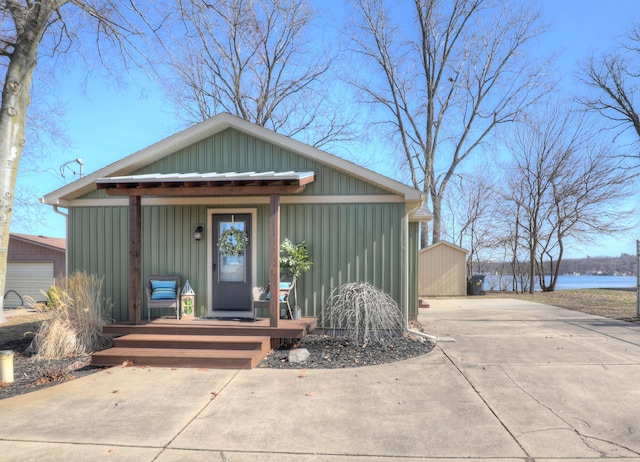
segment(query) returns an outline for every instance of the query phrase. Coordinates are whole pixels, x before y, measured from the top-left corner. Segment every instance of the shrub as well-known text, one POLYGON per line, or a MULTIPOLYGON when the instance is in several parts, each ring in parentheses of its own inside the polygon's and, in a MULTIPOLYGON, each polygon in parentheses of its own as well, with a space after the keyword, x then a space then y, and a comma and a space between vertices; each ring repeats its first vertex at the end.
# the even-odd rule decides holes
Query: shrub
POLYGON ((333 331, 334 335, 338 332, 342 331, 356 342, 361 343, 363 347, 372 342, 383 343, 387 339, 399 336, 402 331, 403 321, 402 314, 395 300, 387 294, 368 283, 358 282, 345 284, 334 290, 324 305, 322 315, 323 322, 333 331))
POLYGON ((53 285, 49 287, 46 293, 46 307, 40 307, 43 309, 56 309, 60 308, 61 298, 62 300, 63 292, 57 285, 53 285))
POLYGON ((103 280, 94 275, 87 275, 83 272, 77 272, 53 286, 46 293, 48 302, 46 306, 31 301, 32 306, 39 310, 47 310, 52 316, 42 323, 34 338, 38 357, 42 359, 53 359, 93 352, 110 347, 112 343, 112 338, 102 333, 102 326, 111 322, 108 314, 111 309, 111 304, 102 297, 101 292, 103 280))

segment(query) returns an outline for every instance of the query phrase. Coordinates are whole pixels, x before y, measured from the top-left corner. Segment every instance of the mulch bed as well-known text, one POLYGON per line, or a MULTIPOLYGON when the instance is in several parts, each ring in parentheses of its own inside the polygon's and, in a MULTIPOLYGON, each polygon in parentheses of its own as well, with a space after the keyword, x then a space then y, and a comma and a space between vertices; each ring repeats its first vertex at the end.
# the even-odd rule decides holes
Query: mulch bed
POLYGON ((350 339, 343 337, 336 337, 320 334, 313 334, 305 337, 297 343, 276 350, 263 359, 257 367, 262 368, 295 369, 312 369, 316 368, 329 369, 358 367, 390 363, 408 359, 429 353, 436 344, 421 337, 413 335, 406 335, 402 337, 387 340, 382 343, 370 343, 364 346, 350 339), (297 363, 288 361, 288 353, 293 348, 303 348, 308 350, 310 355, 307 360, 297 363))
POLYGON ((94 373, 104 368, 91 366, 91 355, 79 355, 53 360, 41 360, 35 357, 29 349, 33 337, 26 337, 22 339, 7 342, 0 346, 0 350, 12 350, 14 354, 14 383, 0 383, 0 399, 9 398, 31 392, 94 373))
MULTIPOLYGON (((297 343, 284 347, 271 353, 259 363, 258 368, 297 369, 321 368, 328 369, 358 367, 396 362, 425 354, 432 350, 435 344, 420 336, 406 334, 402 337, 385 341, 383 344, 371 343, 365 346, 346 338, 329 336, 321 333, 312 333, 297 343), (306 348, 310 353, 309 359, 300 363, 290 363, 287 359, 288 352, 292 347, 306 348)), ((0 383, 0 400, 24 394, 95 373, 104 368, 91 366, 91 355, 80 355, 54 360, 39 360, 29 348, 33 338, 26 337, 22 339, 8 342, 0 346, 0 350, 14 350, 14 383, 0 383)), ((421 330, 421 326, 412 323, 412 329, 421 330)))

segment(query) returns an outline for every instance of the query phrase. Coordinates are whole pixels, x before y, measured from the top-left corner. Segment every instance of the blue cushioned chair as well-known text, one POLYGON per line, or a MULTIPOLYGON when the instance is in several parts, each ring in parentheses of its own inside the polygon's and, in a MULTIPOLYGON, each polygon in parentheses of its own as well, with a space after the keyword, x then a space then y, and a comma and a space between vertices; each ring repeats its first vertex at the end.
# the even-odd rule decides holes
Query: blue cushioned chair
POLYGON ((180 319, 180 306, 181 284, 181 280, 180 276, 166 275, 149 275, 147 279, 146 291, 147 297, 148 319, 150 321, 152 309, 175 309, 176 313, 176 319, 180 319))

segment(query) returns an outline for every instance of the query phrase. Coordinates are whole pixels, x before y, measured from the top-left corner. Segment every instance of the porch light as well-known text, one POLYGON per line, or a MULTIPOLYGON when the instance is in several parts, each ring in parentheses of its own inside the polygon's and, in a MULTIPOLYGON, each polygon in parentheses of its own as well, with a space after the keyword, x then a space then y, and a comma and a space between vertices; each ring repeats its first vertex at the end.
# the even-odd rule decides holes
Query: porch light
POLYGON ((204 231, 204 226, 200 224, 198 225, 197 225, 193 234, 193 237, 196 241, 200 241, 202 239, 204 231))

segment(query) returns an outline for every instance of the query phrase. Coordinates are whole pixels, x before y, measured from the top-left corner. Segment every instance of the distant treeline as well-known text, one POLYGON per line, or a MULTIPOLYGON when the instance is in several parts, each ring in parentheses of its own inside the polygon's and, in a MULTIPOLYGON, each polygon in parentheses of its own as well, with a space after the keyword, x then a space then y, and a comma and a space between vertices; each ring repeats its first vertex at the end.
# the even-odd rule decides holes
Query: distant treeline
MULTIPOLYGON (((560 274, 602 275, 635 276, 637 271, 637 256, 627 254, 623 254, 618 257, 589 257, 574 259, 563 259, 561 263, 560 274)), ((502 267, 506 267, 502 263, 488 262, 483 265, 483 272, 490 273, 500 273, 502 267)))

